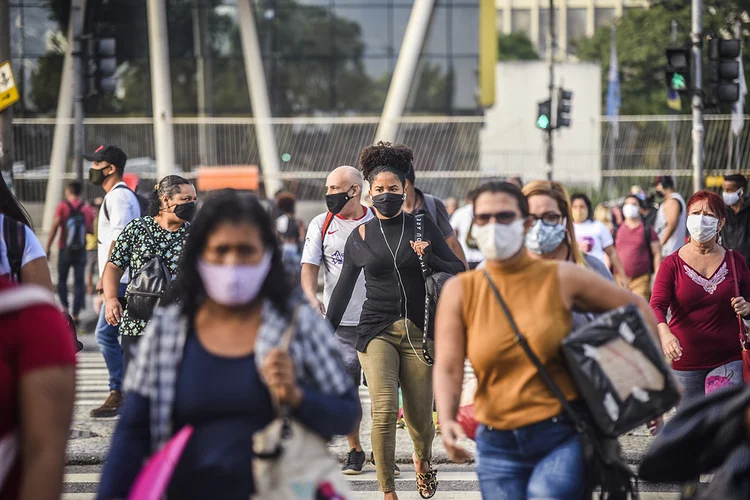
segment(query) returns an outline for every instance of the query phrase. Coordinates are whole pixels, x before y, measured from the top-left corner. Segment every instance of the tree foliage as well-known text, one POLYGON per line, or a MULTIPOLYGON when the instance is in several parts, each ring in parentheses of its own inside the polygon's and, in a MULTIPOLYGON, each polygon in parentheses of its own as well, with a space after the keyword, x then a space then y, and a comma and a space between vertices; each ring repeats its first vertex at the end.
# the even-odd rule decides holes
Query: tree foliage
POLYGON ((501 33, 498 36, 498 61, 538 60, 539 56, 531 41, 528 37, 525 32, 520 31, 506 35, 501 33))
MULTIPOLYGON (((665 0, 653 3, 649 9, 628 9, 621 18, 616 21, 616 43, 622 101, 621 114, 665 114, 669 112, 666 101, 667 90, 664 69, 666 62, 664 49, 672 45, 686 45, 690 43, 691 7, 689 0, 665 0), (673 44, 671 34, 672 20, 677 21, 678 31, 677 43, 673 44)), ((750 9, 750 0, 704 0, 704 32, 730 35, 735 17, 750 9)), ((574 43, 576 56, 583 61, 600 62, 602 67, 602 102, 606 103, 607 81, 609 71, 611 27, 601 27, 592 38, 579 40, 574 43)), ((743 68, 750 67, 750 51, 743 52, 743 68)), ((683 110, 689 109, 689 103, 684 99, 683 110)), ((746 110, 750 102, 749 98, 746 102, 746 110)))

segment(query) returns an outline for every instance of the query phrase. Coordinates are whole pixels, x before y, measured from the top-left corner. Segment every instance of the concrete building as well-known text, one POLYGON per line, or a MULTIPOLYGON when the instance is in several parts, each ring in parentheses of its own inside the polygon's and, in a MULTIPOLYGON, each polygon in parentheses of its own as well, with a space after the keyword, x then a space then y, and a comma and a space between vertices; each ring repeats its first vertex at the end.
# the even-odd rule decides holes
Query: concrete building
MULTIPOLYGON (((537 102, 548 97, 548 68, 544 62, 509 62, 498 64, 496 70, 497 100, 495 105, 485 113, 485 125, 480 134, 480 164, 487 177, 500 176, 519 176, 526 181, 546 178, 546 134, 536 127, 537 102)), ((556 67, 557 82, 563 81, 565 88, 573 92, 571 120, 571 127, 554 131, 554 179, 572 186, 599 186, 601 179, 601 100, 590 96, 601 96, 601 69, 598 64, 586 63, 563 63, 556 67)))
MULTIPOLYGON (((642 9, 648 7, 648 0, 555 0, 555 23, 558 35, 558 49, 557 58, 566 60, 573 56, 572 40, 593 36, 598 28, 608 25, 629 9, 642 9)), ((541 56, 546 56, 548 42, 549 0, 496 0, 497 12, 497 32, 507 34, 518 32, 525 32, 541 56)))

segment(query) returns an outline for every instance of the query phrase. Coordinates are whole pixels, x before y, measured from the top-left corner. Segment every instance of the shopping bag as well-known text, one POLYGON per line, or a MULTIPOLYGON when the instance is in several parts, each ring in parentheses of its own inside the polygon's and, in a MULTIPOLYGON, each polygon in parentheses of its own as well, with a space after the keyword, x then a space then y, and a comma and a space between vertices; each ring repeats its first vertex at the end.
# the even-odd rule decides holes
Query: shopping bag
POLYGON ((150 458, 140 471, 128 496, 128 500, 160 500, 165 494, 175 468, 194 430, 188 424, 166 443, 164 447, 150 458))
POLYGON ((456 419, 459 424, 468 438, 474 440, 478 426, 474 413, 474 398, 477 387, 477 379, 473 378, 464 385, 462 392, 456 419))

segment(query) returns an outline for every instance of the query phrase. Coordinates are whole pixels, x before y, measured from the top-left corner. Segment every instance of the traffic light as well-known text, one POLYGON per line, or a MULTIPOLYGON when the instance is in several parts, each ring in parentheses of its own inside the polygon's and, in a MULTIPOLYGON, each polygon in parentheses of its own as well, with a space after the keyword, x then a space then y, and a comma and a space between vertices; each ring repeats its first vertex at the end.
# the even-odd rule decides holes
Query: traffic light
POLYGON ((115 92, 116 86, 116 82, 113 77, 117 69, 116 48, 116 42, 114 38, 95 38, 88 40, 88 66, 89 92, 92 94, 111 94, 115 92))
POLYGON ((565 127, 570 127, 571 123, 571 102, 573 93, 560 87, 558 94, 556 128, 565 127))
POLYGON ((711 37, 708 42, 709 63, 707 97, 708 104, 714 106, 720 103, 735 103, 739 98, 739 63, 737 59, 740 53, 740 40, 711 37))
POLYGON ((551 104, 551 100, 546 100, 538 103, 538 108, 536 124, 539 129, 544 130, 549 130, 552 128, 551 117, 551 113, 552 109, 551 104))
POLYGON ((666 73, 666 81, 668 89, 679 94, 684 94, 688 92, 690 88, 690 49, 683 47, 674 47, 665 50, 667 60, 666 73))

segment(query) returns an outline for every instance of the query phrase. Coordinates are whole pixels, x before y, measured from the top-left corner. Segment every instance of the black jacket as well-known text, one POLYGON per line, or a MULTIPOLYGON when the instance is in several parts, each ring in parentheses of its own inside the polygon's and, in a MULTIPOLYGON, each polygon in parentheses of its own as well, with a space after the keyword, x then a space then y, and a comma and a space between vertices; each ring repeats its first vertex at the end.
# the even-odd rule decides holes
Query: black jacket
POLYGON ((750 262, 750 198, 745 199, 739 212, 735 213, 731 207, 727 207, 727 220, 726 225, 722 232, 723 245, 728 249, 736 250, 745 258, 746 262, 750 262))

